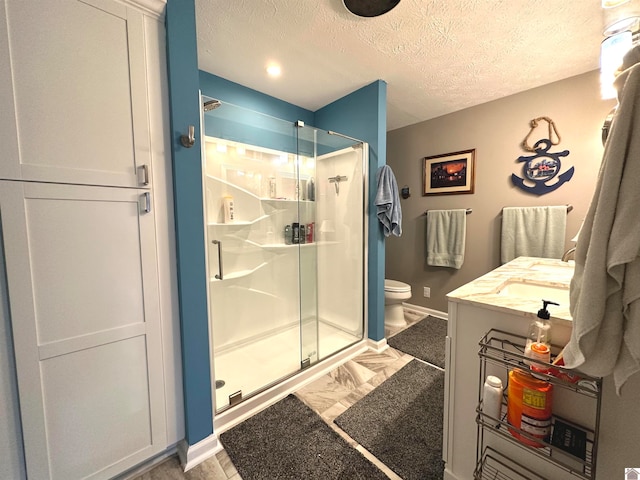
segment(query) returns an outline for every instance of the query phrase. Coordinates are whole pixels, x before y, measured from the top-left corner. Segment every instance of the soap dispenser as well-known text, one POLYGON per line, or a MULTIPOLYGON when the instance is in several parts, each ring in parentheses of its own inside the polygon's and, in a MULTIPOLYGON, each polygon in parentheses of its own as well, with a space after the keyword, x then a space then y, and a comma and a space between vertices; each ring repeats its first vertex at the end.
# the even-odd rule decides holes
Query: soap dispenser
MULTIPOLYGON (((537 317, 530 325, 524 352, 525 357, 542 362, 550 363, 551 331, 550 313, 547 309, 547 305, 560 305, 557 303, 543 299, 543 308, 537 311, 537 317)), ((525 360, 525 364, 529 365, 533 371, 541 371, 545 370, 541 365, 531 362, 525 360)))

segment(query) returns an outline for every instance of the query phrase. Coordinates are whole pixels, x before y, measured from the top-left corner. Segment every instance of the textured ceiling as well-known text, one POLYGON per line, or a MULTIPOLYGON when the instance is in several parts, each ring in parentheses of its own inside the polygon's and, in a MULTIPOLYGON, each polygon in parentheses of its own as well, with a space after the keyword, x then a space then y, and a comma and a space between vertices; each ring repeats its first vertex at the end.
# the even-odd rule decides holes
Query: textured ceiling
POLYGON ((350 13, 339 0, 196 0, 198 52, 199 67, 203 70, 313 111, 377 79, 388 83, 388 131, 596 69, 604 21, 600 0, 403 0, 390 12, 376 18, 361 18, 350 13), (264 69, 270 60, 282 65, 282 76, 277 79, 268 78, 264 69))

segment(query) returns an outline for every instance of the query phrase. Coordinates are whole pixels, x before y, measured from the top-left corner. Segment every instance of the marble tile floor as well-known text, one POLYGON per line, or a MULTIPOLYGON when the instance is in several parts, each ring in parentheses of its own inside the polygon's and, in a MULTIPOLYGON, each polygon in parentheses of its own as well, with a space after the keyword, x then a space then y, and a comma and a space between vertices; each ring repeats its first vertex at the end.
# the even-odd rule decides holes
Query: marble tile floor
MULTIPOLYGON (((334 419, 404 366, 411 361, 414 357, 389 347, 383 353, 365 352, 293 393, 320 415, 327 423, 352 446, 382 470, 392 480, 403 480, 332 422, 334 419)), ((242 480, 226 452, 223 450, 214 456, 187 472, 183 472, 175 455, 148 471, 131 480, 242 480)), ((406 327, 400 327, 392 330, 385 328, 385 334, 387 338, 412 325, 424 317, 421 313, 405 310, 406 327)))

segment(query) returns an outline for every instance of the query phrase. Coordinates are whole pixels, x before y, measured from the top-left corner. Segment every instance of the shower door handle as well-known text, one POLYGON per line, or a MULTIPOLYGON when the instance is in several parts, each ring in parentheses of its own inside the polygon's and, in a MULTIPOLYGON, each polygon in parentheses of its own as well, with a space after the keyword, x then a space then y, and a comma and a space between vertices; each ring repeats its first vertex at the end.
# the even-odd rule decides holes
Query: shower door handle
POLYGON ((217 240, 213 240, 212 243, 217 246, 218 250, 218 253, 219 273, 215 275, 215 278, 219 280, 223 280, 223 273, 222 248, 222 241, 217 240))

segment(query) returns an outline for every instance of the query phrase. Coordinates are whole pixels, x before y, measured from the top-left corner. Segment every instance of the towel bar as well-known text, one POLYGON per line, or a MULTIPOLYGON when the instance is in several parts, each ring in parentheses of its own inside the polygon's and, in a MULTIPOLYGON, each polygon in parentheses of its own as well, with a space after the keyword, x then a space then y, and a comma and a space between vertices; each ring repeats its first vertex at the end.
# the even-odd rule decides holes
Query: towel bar
MULTIPOLYGON (((467 208, 466 211, 467 216, 468 214, 472 213, 473 210, 471 208, 467 208)), ((427 214, 429 210, 428 210, 424 212, 424 215, 428 215, 427 214)))
MULTIPOLYGON (((569 204, 566 205, 567 211, 567 213, 571 212, 573 209, 574 208, 573 205, 569 204)), ((503 209, 506 208, 508 207, 503 207, 503 209)))

